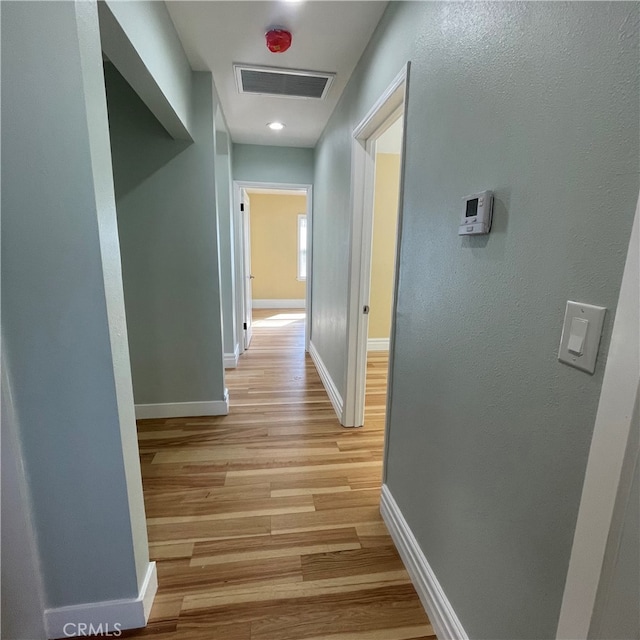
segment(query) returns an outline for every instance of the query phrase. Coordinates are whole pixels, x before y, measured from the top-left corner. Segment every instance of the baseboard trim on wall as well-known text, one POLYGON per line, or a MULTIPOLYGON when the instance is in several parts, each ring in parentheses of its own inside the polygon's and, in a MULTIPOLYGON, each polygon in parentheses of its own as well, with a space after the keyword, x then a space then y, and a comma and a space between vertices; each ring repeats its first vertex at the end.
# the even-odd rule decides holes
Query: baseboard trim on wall
POLYGON ((367 342, 367 351, 388 351, 390 342, 389 338, 369 338, 367 342))
POLYGON ((306 305, 305 299, 252 299, 252 309, 288 309, 286 308, 304 309, 306 305))
POLYGON ((450 640, 468 640, 468 636, 463 627, 446 595, 416 540, 403 515, 385 483, 382 487, 380 512, 401 557, 438 638, 450 640))
POLYGON ((135 405, 135 411, 136 419, 156 419, 180 417, 211 416, 228 415, 229 411, 229 394, 226 388, 224 400, 212 401, 148 404, 143 404, 135 405))
POLYGON ((326 366, 322 360, 317 350, 311 341, 309 344, 309 353, 316 368, 339 420, 342 421, 343 405, 343 400, 326 366))
POLYGON ((233 353, 224 353, 224 369, 232 369, 237 367, 239 359, 239 352, 240 348, 239 344, 235 344, 235 348, 233 353))
POLYGON ((156 562, 149 562, 146 575, 137 598, 97 602, 45 610, 44 616, 47 634, 47 638, 60 638, 87 635, 119 635, 120 630, 140 628, 146 626, 158 585, 157 579, 156 562), (78 625, 85 625, 78 630, 78 625))

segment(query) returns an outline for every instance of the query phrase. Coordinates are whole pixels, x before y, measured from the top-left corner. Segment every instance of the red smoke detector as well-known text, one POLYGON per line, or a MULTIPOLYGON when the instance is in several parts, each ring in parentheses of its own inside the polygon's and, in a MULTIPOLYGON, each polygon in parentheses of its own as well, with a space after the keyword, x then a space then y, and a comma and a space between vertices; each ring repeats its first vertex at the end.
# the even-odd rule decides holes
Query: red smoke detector
POLYGON ((270 29, 265 35, 266 45, 269 50, 274 53, 282 53, 290 48, 292 41, 292 35, 289 31, 282 29, 270 29))

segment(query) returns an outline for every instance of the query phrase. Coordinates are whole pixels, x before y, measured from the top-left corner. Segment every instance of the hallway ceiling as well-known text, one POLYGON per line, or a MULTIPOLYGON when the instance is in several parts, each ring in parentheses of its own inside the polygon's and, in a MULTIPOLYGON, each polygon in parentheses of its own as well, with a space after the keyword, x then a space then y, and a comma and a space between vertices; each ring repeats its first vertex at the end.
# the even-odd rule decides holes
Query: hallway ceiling
POLYGON ((387 5, 385 1, 360 1, 344 0, 299 2, 287 1, 229 1, 217 0, 199 1, 178 0, 166 2, 170 14, 193 70, 211 70, 233 142, 249 144, 313 147, 321 134, 352 72, 387 5), (233 63, 337 73, 325 101, 243 94, 238 93, 233 63), (292 47, 284 53, 274 54, 266 50, 264 33, 273 26, 289 29, 293 35, 292 47), (286 125, 282 131, 272 132, 266 124, 278 120, 286 125))

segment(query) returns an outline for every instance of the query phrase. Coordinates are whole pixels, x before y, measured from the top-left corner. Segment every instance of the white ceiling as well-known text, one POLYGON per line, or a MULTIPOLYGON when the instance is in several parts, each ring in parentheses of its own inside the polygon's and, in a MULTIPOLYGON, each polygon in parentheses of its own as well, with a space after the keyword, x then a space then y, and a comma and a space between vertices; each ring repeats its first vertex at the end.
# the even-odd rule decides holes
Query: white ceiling
POLYGON ((241 143, 286 146, 314 147, 321 134, 352 72, 387 5, 386 1, 376 0, 367 2, 346 0, 298 2, 284 1, 232 1, 210 0, 204 1, 172 0, 165 2, 193 69, 211 70, 233 142, 241 143), (238 94, 232 63, 332 72, 337 75, 325 101, 238 94), (286 53, 274 54, 266 49, 264 33, 273 26, 288 28, 294 36, 291 48, 286 53), (265 125, 272 121, 282 121, 285 125, 284 131, 272 132, 265 125))

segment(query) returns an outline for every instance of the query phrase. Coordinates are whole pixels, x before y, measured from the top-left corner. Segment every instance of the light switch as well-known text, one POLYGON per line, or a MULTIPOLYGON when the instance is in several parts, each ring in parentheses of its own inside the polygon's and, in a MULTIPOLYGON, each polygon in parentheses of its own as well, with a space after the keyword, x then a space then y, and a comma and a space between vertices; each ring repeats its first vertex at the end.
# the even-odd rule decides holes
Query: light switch
POLYGON ((569 301, 567 303, 559 352, 558 357, 560 361, 590 373, 594 372, 606 308, 569 301))
POLYGON ((573 354, 578 356, 582 356, 584 352, 584 346, 589 324, 588 320, 582 318, 572 317, 568 346, 568 351, 573 354))

